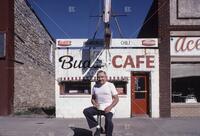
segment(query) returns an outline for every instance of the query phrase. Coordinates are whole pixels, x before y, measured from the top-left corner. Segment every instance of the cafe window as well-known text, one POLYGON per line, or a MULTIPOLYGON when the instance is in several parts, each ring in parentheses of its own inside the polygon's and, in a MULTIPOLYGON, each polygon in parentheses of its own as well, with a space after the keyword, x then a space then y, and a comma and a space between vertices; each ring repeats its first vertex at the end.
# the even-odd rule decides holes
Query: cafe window
POLYGON ((115 86, 117 91, 119 95, 126 95, 127 93, 127 81, 111 81, 115 86))
POLYGON ((6 39, 5 36, 6 38, 5 33, 1 32, 0 32, 0 57, 4 57, 5 55, 5 49, 6 39))
POLYGON ((200 76, 192 76, 194 77, 190 77, 174 78, 172 80, 172 103, 200 103, 200 85, 199 87, 200 76))
POLYGON ((91 85, 90 81, 70 81, 68 82, 62 82, 60 85, 60 95, 75 95, 90 94, 91 92, 91 85))

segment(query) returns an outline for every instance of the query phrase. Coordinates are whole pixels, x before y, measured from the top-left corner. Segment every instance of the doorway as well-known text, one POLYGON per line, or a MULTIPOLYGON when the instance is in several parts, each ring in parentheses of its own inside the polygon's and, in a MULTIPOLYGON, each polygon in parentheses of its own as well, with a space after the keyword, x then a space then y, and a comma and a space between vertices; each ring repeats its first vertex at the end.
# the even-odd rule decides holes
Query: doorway
POLYGON ((149 115, 149 73, 147 72, 132 72, 131 75, 131 116, 144 115, 149 115))

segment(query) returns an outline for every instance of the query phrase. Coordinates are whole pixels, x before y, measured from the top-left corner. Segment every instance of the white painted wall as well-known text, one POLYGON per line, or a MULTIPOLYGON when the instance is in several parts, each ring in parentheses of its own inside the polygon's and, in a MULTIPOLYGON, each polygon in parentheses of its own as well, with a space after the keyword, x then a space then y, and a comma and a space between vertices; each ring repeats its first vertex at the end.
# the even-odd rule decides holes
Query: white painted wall
MULTIPOLYGON (((156 118, 160 116, 159 113, 159 58, 158 49, 137 49, 125 48, 121 49, 117 48, 115 49, 109 49, 109 53, 107 49, 107 51, 103 51, 101 56, 98 58, 101 59, 105 64, 105 65, 102 69, 106 71, 109 77, 110 76, 115 76, 115 77, 119 76, 124 76, 128 77, 127 92, 127 93, 128 94, 119 96, 119 102, 115 109, 116 109, 116 111, 114 117, 119 118, 125 118, 130 117, 131 111, 131 93, 130 95, 131 89, 131 72, 134 71, 141 71, 150 72, 150 83, 151 81, 150 89, 151 93, 150 98, 150 103, 151 117, 155 117, 156 118), (154 56, 154 68, 146 68, 145 64, 140 64, 142 65, 138 68, 129 67, 123 68, 117 68, 113 67, 112 62, 112 57, 116 55, 121 55, 123 59, 122 60, 118 59, 116 63, 120 64, 124 62, 127 55, 130 55, 133 59, 138 55, 142 55, 147 56, 149 55, 154 56)), ((90 101, 91 97, 90 95, 60 95, 59 92, 59 86, 57 81, 55 82, 56 88, 56 117, 63 118, 80 118, 84 117, 83 113, 83 109, 91 105, 90 101)), ((56 50, 56 79, 67 77, 76 77, 84 75, 84 74, 81 69, 73 69, 64 70, 60 68, 61 66, 60 62, 58 62, 58 58, 63 55, 69 54, 74 56, 74 58, 81 60, 82 54, 82 53, 81 49, 63 49, 61 50, 56 50)))

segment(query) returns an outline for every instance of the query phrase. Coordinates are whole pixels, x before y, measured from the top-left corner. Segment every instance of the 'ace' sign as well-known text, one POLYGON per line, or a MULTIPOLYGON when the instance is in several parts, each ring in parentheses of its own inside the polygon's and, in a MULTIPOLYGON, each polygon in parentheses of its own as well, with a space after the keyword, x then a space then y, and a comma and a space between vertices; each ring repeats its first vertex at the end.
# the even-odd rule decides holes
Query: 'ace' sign
POLYGON ((171 56, 200 56, 200 37, 172 37, 170 43, 171 56))

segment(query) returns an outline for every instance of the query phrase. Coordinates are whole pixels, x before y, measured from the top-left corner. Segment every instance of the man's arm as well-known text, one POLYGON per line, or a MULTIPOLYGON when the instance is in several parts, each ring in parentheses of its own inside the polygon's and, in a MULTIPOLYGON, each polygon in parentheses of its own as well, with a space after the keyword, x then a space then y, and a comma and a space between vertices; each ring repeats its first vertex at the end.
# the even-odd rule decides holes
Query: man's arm
POLYGON ((119 99, 118 95, 114 95, 113 97, 113 101, 112 102, 110 106, 109 104, 108 108, 107 106, 104 111, 107 113, 111 111, 114 106, 118 103, 119 99))
POLYGON ((94 107, 98 108, 99 106, 99 105, 96 101, 96 97, 93 93, 92 97, 91 102, 92 103, 94 107))

